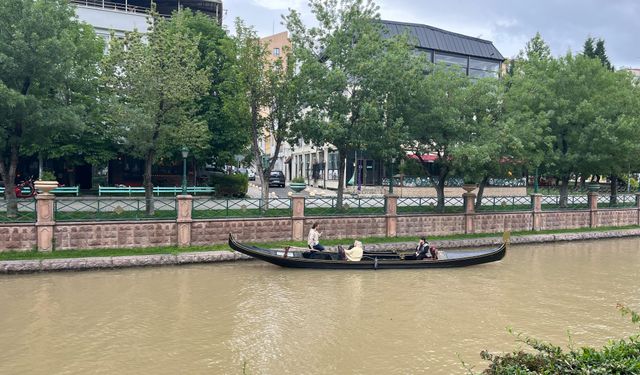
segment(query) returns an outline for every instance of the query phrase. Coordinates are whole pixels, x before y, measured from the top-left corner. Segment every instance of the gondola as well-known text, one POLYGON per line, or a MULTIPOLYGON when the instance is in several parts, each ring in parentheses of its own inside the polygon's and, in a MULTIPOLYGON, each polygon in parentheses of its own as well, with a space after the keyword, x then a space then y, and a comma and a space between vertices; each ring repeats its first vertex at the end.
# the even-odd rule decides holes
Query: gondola
POLYGON ((362 260, 355 262, 338 259, 337 253, 323 252, 326 259, 310 259, 305 257, 309 252, 305 249, 269 249, 246 245, 237 242, 234 236, 229 234, 229 246, 234 250, 258 259, 283 267, 322 269, 412 269, 462 267, 498 261, 505 256, 508 243, 508 234, 502 244, 496 248, 473 250, 458 250, 454 251, 440 250, 438 260, 410 260, 400 251, 383 251, 377 252, 365 251, 362 260))

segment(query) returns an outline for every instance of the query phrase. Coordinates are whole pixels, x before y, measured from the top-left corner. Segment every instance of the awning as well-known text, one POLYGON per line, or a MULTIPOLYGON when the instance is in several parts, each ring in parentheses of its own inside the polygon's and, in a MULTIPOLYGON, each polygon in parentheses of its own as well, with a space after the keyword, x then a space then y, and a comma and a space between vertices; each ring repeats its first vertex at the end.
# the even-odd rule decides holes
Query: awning
MULTIPOLYGON (((422 154, 421 157, 422 161, 425 162, 432 163, 436 161, 438 157, 437 155, 429 154, 422 154)), ((420 159, 417 154, 407 154, 407 157, 417 160, 421 160, 420 159)))

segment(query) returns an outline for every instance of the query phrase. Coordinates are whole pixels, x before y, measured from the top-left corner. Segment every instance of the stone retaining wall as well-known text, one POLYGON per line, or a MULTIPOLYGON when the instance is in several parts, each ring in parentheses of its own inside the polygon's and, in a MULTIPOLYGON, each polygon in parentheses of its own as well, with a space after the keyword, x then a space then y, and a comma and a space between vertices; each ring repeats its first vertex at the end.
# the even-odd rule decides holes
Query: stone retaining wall
POLYGON ((506 212, 475 212, 474 206, 475 194, 463 194, 465 201, 464 213, 448 214, 397 214, 397 196, 386 195, 385 214, 350 216, 304 216, 304 197, 297 195, 291 196, 291 216, 276 218, 232 218, 201 220, 192 220, 192 196, 177 196, 178 216, 175 220, 56 222, 54 212, 55 197, 49 194, 40 194, 37 198, 37 223, 13 224, 0 224, 0 251, 24 251, 36 248, 40 251, 50 251, 59 249, 131 248, 135 247, 209 245, 225 243, 232 232, 243 242, 269 242, 295 240, 305 240, 311 225, 315 222, 320 223, 323 239, 410 236, 429 235, 434 236, 477 233, 494 233, 506 230, 515 231, 593 228, 605 226, 619 226, 640 225, 640 198, 633 208, 598 209, 596 193, 588 193, 589 208, 581 210, 541 211, 541 195, 532 195, 533 209, 529 211, 506 212))

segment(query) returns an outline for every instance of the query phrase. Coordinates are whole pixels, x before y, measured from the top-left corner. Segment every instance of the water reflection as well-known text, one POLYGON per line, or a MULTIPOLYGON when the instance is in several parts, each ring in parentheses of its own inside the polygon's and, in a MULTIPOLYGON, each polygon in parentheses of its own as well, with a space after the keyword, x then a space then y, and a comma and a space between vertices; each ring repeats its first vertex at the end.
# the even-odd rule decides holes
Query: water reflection
POLYGON ((449 270, 360 271, 356 272, 282 269, 258 262, 198 266, 0 277, 0 374, 108 374, 176 374, 240 374, 245 363, 250 374, 318 374, 341 373, 368 374, 439 374, 464 373, 459 358, 473 365, 484 365, 478 356, 481 349, 510 350, 518 346, 506 327, 560 344, 568 343, 568 330, 576 345, 603 345, 608 339, 638 332, 614 307, 620 301, 640 311, 640 239, 617 240, 513 247, 505 259, 499 263, 449 270))

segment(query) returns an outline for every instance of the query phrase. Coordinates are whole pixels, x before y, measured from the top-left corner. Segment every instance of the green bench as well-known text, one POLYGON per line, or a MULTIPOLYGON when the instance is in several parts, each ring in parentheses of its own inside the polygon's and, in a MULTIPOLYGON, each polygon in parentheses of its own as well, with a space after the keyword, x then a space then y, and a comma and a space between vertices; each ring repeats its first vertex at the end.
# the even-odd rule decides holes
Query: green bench
MULTIPOLYGON (((130 196, 133 194, 144 194, 145 191, 143 187, 107 187, 99 186, 99 196, 106 194, 127 194, 130 196)), ((155 186, 153 190, 154 195, 167 194, 173 194, 174 196, 182 193, 182 187, 167 187, 155 186)), ((216 191, 213 187, 201 186, 192 186, 187 188, 187 193, 196 195, 198 194, 212 194, 216 191)))
MULTIPOLYGON (((73 187, 58 187, 55 189, 51 191, 51 193, 58 194, 75 194, 77 197, 79 194, 79 189, 78 185, 73 187)), ((31 193, 31 189, 29 187, 25 187, 21 189, 21 190, 23 194, 29 194, 31 193)), ((5 187, 0 187, 0 195, 3 195, 5 191, 5 187)))

